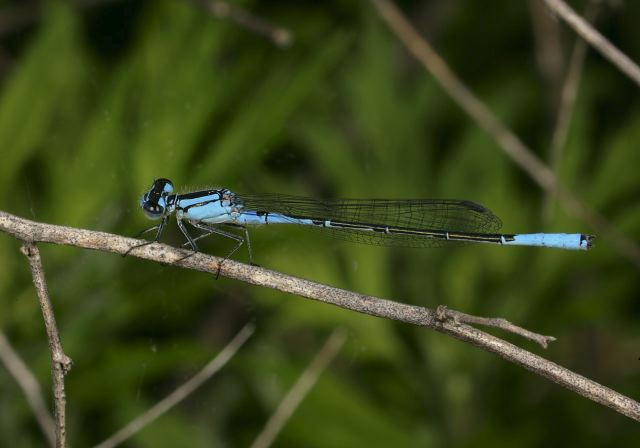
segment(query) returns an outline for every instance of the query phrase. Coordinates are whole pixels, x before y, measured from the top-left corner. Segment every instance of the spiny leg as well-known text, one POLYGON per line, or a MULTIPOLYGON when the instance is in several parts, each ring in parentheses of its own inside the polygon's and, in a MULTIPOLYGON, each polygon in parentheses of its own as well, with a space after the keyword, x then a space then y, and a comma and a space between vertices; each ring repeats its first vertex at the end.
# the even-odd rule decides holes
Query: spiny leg
POLYGON ((162 220, 159 225, 153 226, 142 231, 136 235, 136 238, 139 238, 146 233, 158 229, 158 231, 154 240, 144 242, 133 246, 128 249, 122 256, 125 257, 133 250, 137 248, 145 246, 151 244, 155 242, 159 242, 165 224, 167 220, 166 216, 162 220))
MULTIPOLYGON (((204 227, 191 223, 193 225, 206 231, 206 233, 199 235, 192 240, 195 241, 205 238, 213 234, 217 234, 239 241, 243 238, 229 232, 225 232, 217 227, 209 226, 204 227)), ((223 223, 219 225, 236 229, 241 228, 245 234, 244 241, 246 241, 250 264, 257 266, 253 261, 253 258, 251 242, 248 230, 245 226, 235 224, 223 223)), ((226 258, 228 258, 240 247, 242 243, 235 247, 226 258)), ((182 246, 190 245, 190 242, 185 242, 182 246)))
POLYGON ((183 224, 178 220, 181 229, 189 241, 188 242, 194 249, 193 253, 189 254, 177 261, 178 262, 183 260, 189 257, 198 251, 195 241, 213 234, 220 235, 235 240, 237 243, 235 247, 229 252, 219 264, 216 275, 216 280, 219 276, 221 267, 224 262, 228 259, 241 247, 245 240, 241 237, 232 233, 225 231, 213 226, 207 225, 201 222, 190 222, 191 225, 207 232, 207 233, 199 236, 194 239, 187 231, 183 224))
POLYGON ((247 245, 247 249, 249 257, 249 263, 252 265, 257 266, 253 261, 253 257, 252 250, 251 241, 247 227, 242 225, 230 223, 224 223, 225 226, 234 228, 235 229, 241 228, 243 231, 245 235, 245 240, 247 245))
MULTIPOLYGON (((193 238, 193 242, 198 241, 211 235, 214 232, 211 232, 207 231, 207 233, 201 234, 193 238)), ((183 243, 182 246, 183 247, 184 247, 191 244, 190 243, 188 240, 187 242, 183 243)))
POLYGON ((187 239, 188 240, 187 244, 191 245, 192 249, 194 252, 198 252, 198 248, 195 242, 195 239, 190 235, 181 219, 178 218, 176 221, 179 228, 187 239))
POLYGON ((249 261, 251 265, 253 265, 257 266, 253 261, 253 256, 252 251, 251 240, 249 236, 248 228, 243 226, 244 231, 245 235, 245 239, 247 244, 247 248, 249 257, 249 261))
POLYGON ((198 252, 198 248, 195 242, 195 239, 190 235, 181 219, 177 217, 176 221, 179 228, 188 241, 183 245, 190 244, 193 251, 186 255, 175 262, 176 263, 180 262, 190 257, 197 252, 198 252))
POLYGON ((231 249, 219 264, 216 275, 216 279, 220 278, 219 277, 220 271, 223 263, 233 255, 242 245, 246 240, 240 236, 234 234, 230 232, 227 232, 216 227, 197 222, 198 223, 192 223, 193 226, 209 232, 209 235, 213 233, 235 240, 237 243, 235 247, 231 249))

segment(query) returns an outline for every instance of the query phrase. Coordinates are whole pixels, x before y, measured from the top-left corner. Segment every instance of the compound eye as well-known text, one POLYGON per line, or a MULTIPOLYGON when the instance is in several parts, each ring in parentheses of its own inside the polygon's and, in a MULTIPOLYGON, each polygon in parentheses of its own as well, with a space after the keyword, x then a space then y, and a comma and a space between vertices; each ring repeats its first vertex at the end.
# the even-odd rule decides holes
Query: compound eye
POLYGON ((143 210, 146 216, 151 219, 157 219, 162 217, 164 212, 164 207, 158 204, 154 204, 146 201, 143 205, 143 210))

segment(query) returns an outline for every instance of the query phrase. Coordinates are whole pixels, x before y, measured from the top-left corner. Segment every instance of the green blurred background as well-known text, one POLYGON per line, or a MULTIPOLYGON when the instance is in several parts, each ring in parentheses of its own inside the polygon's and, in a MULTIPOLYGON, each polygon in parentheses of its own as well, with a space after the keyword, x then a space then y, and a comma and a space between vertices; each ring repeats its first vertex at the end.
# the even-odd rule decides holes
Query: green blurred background
MULTIPOLYGON (((172 178, 179 192, 215 185, 246 192, 278 192, 315 197, 462 198, 485 204, 502 218, 505 232, 594 232, 587 222, 571 217, 557 204, 545 212, 545 193, 502 152, 496 142, 467 117, 388 31, 369 2, 241 1, 247 11, 291 30, 295 43, 283 49, 229 21, 215 19, 189 1, 113 1, 90 7, 70 7, 60 2, 43 2, 22 26, 8 11, 27 2, 4 3, 0 19, 0 209, 38 221, 131 235, 150 225, 137 206, 140 195, 156 177, 172 178)), ((196 393, 130 440, 126 446, 248 446, 286 393, 337 326, 346 329, 348 342, 282 431, 276 447, 449 446, 632 445, 640 435, 639 427, 631 420, 485 352, 432 331, 362 315, 239 282, 111 254, 43 244, 43 260, 65 350, 76 364, 67 379, 69 441, 76 447, 98 443, 191 377, 248 322, 254 322, 258 331, 226 368, 196 393)), ((607 235, 600 234, 592 253, 478 246, 420 250, 358 246, 327 239, 316 233, 269 227, 251 233, 257 264, 346 289, 430 308, 442 304, 470 314, 504 317, 529 329, 559 338, 547 351, 513 336, 499 335, 631 397, 640 398, 639 268, 614 249, 607 235)), ((463 79, 541 158, 548 161, 561 83, 576 38, 572 32, 557 22, 560 70, 543 69, 544 50, 533 23, 555 24, 549 13, 535 8, 535 1, 443 1, 401 2, 403 10, 463 79)), ((590 49, 558 174, 564 184, 633 240, 640 236, 640 113, 638 87, 590 49)), ((50 400, 50 359, 42 321, 29 272, 16 240, 0 235, 0 327, 37 376, 50 400)), ((44 441, 23 395, 4 367, 0 367, 0 445, 40 447, 44 441)), ((633 59, 640 61, 640 1, 601 7, 596 26, 633 59)), ((201 249, 224 255, 231 244, 212 237, 201 249)), ((163 241, 178 246, 183 240, 172 222, 163 241)), ((570 2, 580 12, 587 2, 570 2)))

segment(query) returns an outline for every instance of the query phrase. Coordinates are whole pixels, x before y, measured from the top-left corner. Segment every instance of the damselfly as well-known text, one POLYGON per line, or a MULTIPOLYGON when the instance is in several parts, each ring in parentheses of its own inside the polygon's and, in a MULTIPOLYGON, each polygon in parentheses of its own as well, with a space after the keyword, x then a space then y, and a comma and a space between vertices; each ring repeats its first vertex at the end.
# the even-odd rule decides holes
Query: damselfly
POLYGON ((548 247, 575 250, 591 249, 593 236, 579 233, 573 234, 555 233, 513 234, 497 234, 502 222, 488 209, 471 201, 461 200, 405 200, 371 199, 317 200, 277 194, 237 194, 225 188, 205 190, 175 195, 172 182, 167 179, 157 179, 139 201, 147 217, 161 222, 150 230, 158 230, 154 241, 158 241, 171 214, 175 213, 177 224, 193 251, 198 251, 196 241, 208 235, 215 234, 235 240, 236 245, 227 256, 227 259, 246 242, 251 262, 253 257, 247 227, 277 224, 289 224, 319 228, 338 238, 360 243, 390 246, 421 247, 435 247, 453 244, 476 243, 548 247), (185 222, 206 232, 195 238, 188 232, 185 222), (231 228, 240 229, 244 235, 229 232, 231 228))

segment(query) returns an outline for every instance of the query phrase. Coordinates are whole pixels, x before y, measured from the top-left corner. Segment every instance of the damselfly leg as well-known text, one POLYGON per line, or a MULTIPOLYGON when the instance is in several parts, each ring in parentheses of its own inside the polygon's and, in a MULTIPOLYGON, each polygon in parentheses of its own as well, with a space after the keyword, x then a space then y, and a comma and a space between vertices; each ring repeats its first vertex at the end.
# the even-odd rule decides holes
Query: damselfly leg
POLYGON ((159 241, 163 231, 164 226, 167 220, 168 219, 164 218, 159 225, 153 226, 142 231, 136 235, 136 238, 140 238, 143 235, 149 232, 153 231, 157 229, 158 230, 156 236, 154 240, 147 241, 133 246, 128 249, 122 256, 125 257, 131 253, 134 249, 148 245, 159 241))
POLYGON ((232 226, 235 227, 241 227, 245 233, 245 237, 240 236, 230 232, 228 232, 217 227, 200 222, 188 222, 193 226, 207 232, 194 238, 189 233, 182 220, 178 219, 177 222, 180 229, 187 239, 188 241, 182 246, 190 245, 193 251, 193 252, 178 260, 176 262, 182 261, 199 251, 197 246, 196 241, 214 234, 222 236, 226 238, 233 239, 237 244, 231 249, 218 266, 216 277, 216 280, 219 276, 222 264, 234 254, 246 241, 249 254, 250 263, 253 264, 253 260, 248 230, 242 226, 232 226))
MULTIPOLYGON (((218 234, 225 237, 239 241, 243 239, 247 246, 250 264, 256 266, 258 265, 253 261, 251 241, 247 227, 233 224, 220 224, 221 226, 230 227, 234 229, 241 229, 245 233, 244 238, 240 236, 224 231, 217 227, 211 227, 207 226, 207 228, 199 227, 194 224, 191 224, 206 231, 206 233, 199 235, 192 239, 194 242, 207 237, 213 234, 218 234)), ((242 241, 238 246, 234 248, 226 258, 229 258, 234 252, 242 246, 242 241)), ((192 243, 188 241, 181 245, 184 247, 192 243)))

